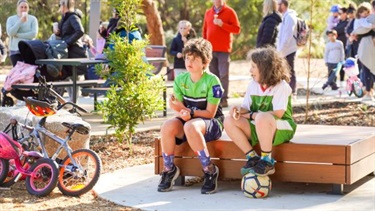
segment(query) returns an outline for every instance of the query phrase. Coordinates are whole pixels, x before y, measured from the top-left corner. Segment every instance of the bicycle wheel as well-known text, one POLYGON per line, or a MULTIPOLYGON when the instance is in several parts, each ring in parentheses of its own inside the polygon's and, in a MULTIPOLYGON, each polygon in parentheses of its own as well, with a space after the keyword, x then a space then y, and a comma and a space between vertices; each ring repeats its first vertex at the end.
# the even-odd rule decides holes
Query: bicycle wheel
POLYGON ((61 192, 65 195, 72 196, 79 196, 86 193, 92 189, 97 182, 99 178, 101 170, 101 161, 99 156, 93 151, 89 149, 81 149, 73 151, 71 155, 77 164, 79 166, 73 166, 73 165, 69 156, 65 158, 61 166, 58 181, 58 187, 61 192))
POLYGON ((363 91, 361 82, 358 80, 357 80, 353 82, 352 87, 352 88, 354 95, 358 97, 359 98, 363 97, 364 93, 363 91))
POLYGON ((0 186, 6 178, 8 174, 9 170, 9 160, 8 160, 1 158, 0 159, 0 186))
MULTIPOLYGON (((19 174, 22 174, 16 169, 16 165, 14 159, 10 159, 12 160, 9 160, 9 170, 7 175, 3 182, 4 183, 0 183, 0 187, 10 187, 14 184, 16 183, 16 179, 19 174)), ((23 169, 28 170, 30 167, 30 163, 27 163, 25 158, 22 162, 23 169)), ((24 180, 26 179, 26 175, 21 175, 19 179, 17 180, 24 180)))
POLYGON ((347 80, 346 89, 348 96, 351 96, 353 92, 352 89, 352 85, 350 81, 349 83, 349 79, 347 80))
POLYGON ((50 159, 46 158, 41 158, 36 161, 36 163, 31 166, 30 170, 32 173, 32 175, 27 177, 26 180, 26 188, 29 193, 33 195, 40 196, 45 196, 52 192, 53 190, 56 186, 58 179, 58 166, 56 162, 50 159))

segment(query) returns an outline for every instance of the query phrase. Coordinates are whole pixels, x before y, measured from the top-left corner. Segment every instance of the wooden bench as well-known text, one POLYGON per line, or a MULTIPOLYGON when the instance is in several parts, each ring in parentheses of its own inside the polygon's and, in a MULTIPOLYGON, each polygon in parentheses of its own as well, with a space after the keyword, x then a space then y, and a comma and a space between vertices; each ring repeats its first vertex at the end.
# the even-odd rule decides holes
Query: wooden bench
MULTIPOLYGON (((275 166, 276 170, 275 174, 270 176, 273 181, 333 184, 332 193, 339 194, 343 193, 344 185, 350 185, 371 173, 375 173, 375 135, 373 127, 336 126, 314 125, 298 125, 297 131, 295 136, 290 142, 274 147, 273 152, 273 156, 277 162, 275 166)), ((212 160, 220 169, 220 178, 241 179, 240 168, 246 164, 244 153, 224 134, 220 140, 211 142, 207 144, 212 160)), ((185 176, 202 176, 201 163, 195 154, 186 143, 176 147, 174 160, 176 165, 180 168, 181 174, 177 182, 182 185, 185 180, 185 176)), ((160 139, 155 139, 155 174, 161 174, 163 167, 163 162, 162 153, 160 145, 160 139)))
MULTIPOLYGON (((77 86, 99 86, 104 84, 105 80, 85 80, 83 81, 78 81, 76 82, 77 86)), ((12 85, 12 88, 15 89, 36 89, 39 87, 39 83, 26 83, 22 84, 16 84, 12 85)), ((55 81, 53 82, 47 82, 47 84, 51 84, 52 86, 57 88, 64 87, 71 87, 73 86, 73 82, 71 81, 55 81)))

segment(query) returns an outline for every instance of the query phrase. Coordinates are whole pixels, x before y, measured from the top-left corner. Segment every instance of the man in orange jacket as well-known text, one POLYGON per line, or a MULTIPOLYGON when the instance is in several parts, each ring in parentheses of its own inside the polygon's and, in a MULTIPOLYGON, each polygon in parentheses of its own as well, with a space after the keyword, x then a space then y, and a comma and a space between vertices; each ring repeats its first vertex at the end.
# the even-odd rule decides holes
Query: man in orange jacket
POLYGON ((230 7, 226 5, 225 0, 213 0, 213 7, 207 10, 205 14, 203 26, 203 38, 208 40, 212 44, 213 50, 213 57, 210 63, 209 67, 210 71, 219 77, 223 87, 225 91, 221 100, 220 106, 224 107, 228 107, 228 103, 227 100, 228 96, 229 78, 229 69, 230 55, 232 48, 232 40, 233 42, 232 34, 239 34, 241 29, 239 21, 236 12, 230 7))

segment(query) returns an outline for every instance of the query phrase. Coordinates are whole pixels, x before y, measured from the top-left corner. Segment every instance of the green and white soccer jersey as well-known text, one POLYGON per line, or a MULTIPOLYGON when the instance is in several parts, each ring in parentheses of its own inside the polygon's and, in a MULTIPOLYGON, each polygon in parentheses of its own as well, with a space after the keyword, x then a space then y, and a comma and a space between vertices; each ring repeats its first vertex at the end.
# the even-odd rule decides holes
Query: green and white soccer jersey
MULTIPOLYGON (((218 78, 218 77, 211 73, 204 72, 200 80, 196 82, 193 82, 190 77, 190 72, 185 72, 187 73, 182 73, 177 76, 174 81, 174 92, 176 99, 182 102, 188 108, 196 110, 205 110, 207 106, 207 102, 215 105, 219 104, 224 91, 218 78)), ((215 116, 215 118, 223 117, 222 108, 219 106, 215 116)))
MULTIPOLYGON (((277 130, 274 138, 273 145, 277 145, 286 142, 290 141, 293 137, 297 126, 293 119, 292 115, 291 94, 292 91, 289 85, 286 81, 282 81, 276 85, 263 90, 259 83, 252 81, 248 86, 242 106, 244 108, 256 112, 264 112, 278 110, 285 110, 284 115, 280 119, 276 117, 277 130)), ((250 121, 251 131, 251 144, 255 146, 258 142, 258 139, 255 128, 254 122, 250 121)))

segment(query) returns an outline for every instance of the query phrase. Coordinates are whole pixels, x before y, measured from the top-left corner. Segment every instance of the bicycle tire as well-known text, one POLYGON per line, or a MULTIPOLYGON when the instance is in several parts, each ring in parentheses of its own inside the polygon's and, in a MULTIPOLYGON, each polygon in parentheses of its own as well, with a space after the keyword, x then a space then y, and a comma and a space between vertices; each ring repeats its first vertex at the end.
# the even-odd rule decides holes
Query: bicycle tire
POLYGON ((69 166, 70 169, 77 168, 77 167, 72 166, 70 157, 68 156, 64 159, 61 166, 57 185, 59 189, 64 195, 73 196, 79 196, 85 194, 93 188, 97 182, 99 178, 102 166, 100 157, 93 151, 89 149, 80 149, 73 151, 71 155, 75 161, 85 170, 82 172, 66 171, 65 168, 69 166), (94 166, 94 169, 89 169, 91 164, 94 166), (87 166, 83 168, 82 164, 87 166))
POLYGON ((364 93, 363 91, 361 82, 357 80, 358 81, 354 81, 352 85, 352 90, 355 96, 359 98, 363 97, 364 93))
MULTIPOLYGON (((16 166, 14 160, 12 163, 11 160, 13 159, 9 160, 9 169, 7 177, 5 179, 1 185, 0 183, 0 187, 10 187, 16 183, 16 181, 15 181, 17 177, 20 173, 17 171, 16 166)), ((26 160, 25 158, 22 162, 21 160, 23 168, 26 170, 30 168, 30 164, 26 162, 26 160)), ((24 180, 26 179, 26 175, 22 175, 20 179, 20 180, 24 180)))
POLYGON ((27 177, 25 182, 27 191, 32 195, 41 196, 46 196, 53 191, 53 190, 56 186, 58 181, 58 177, 59 173, 58 166, 56 162, 48 158, 42 158, 40 159, 39 159, 31 166, 30 171, 32 172, 32 176, 27 177), (46 180, 47 178, 48 180, 46 185, 41 187, 42 188, 37 187, 34 183, 35 182, 45 182, 46 180))
POLYGON ((0 159, 0 186, 6 178, 8 174, 9 170, 9 160, 8 160, 1 158, 0 159))

